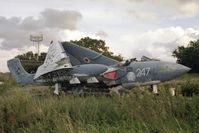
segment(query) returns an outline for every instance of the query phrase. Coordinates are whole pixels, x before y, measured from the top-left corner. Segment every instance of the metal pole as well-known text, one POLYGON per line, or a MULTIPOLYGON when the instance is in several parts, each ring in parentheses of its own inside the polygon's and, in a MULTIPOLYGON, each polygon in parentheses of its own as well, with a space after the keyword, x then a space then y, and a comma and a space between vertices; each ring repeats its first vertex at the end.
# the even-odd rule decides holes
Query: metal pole
POLYGON ((38 42, 37 43, 36 48, 37 55, 36 59, 39 60, 40 52, 40 42, 44 41, 43 40, 43 35, 42 34, 38 35, 30 35, 30 41, 32 41, 34 46, 34 42, 38 42))

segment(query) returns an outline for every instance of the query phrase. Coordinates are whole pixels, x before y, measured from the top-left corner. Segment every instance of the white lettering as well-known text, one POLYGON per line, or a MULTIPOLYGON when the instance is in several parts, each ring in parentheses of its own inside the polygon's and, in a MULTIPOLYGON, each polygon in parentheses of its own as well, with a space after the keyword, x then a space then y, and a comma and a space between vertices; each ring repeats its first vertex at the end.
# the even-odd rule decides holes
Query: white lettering
POLYGON ((137 73, 136 76, 138 77, 142 77, 145 76, 143 77, 148 76, 149 73, 151 68, 149 67, 145 67, 147 68, 141 68, 143 69, 139 68, 137 69, 136 72, 137 73))

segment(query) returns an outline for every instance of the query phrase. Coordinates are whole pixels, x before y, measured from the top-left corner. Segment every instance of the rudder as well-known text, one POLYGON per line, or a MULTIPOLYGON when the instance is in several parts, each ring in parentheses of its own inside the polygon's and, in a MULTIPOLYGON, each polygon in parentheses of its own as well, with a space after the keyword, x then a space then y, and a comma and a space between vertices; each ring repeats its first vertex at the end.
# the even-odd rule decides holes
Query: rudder
POLYGON ((21 64, 20 60, 17 58, 15 58, 7 61, 7 65, 10 71, 13 78, 15 78, 15 79, 17 82, 18 83, 23 85, 28 84, 34 83, 33 78, 34 78, 34 74, 31 74, 27 73, 21 64))

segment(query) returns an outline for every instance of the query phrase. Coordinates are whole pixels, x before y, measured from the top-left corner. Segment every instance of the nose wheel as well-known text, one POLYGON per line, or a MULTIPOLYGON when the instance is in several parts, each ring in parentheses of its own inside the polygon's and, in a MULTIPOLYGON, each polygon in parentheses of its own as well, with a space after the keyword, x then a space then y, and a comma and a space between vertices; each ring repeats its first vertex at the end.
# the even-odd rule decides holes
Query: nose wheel
POLYGON ((56 82, 55 87, 54 94, 57 95, 59 95, 59 92, 61 88, 61 84, 57 83, 56 82))

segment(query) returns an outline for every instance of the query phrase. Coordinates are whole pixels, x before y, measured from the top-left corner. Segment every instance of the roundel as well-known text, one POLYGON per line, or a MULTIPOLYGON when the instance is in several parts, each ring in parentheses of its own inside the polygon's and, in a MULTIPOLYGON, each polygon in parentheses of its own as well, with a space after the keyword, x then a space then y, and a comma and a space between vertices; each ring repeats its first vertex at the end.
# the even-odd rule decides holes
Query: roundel
POLYGON ((134 73, 132 72, 128 72, 127 77, 128 81, 132 81, 130 82, 135 81, 136 77, 134 73))
POLYGON ((90 63, 91 62, 89 58, 88 57, 84 57, 83 60, 85 63, 90 63))

